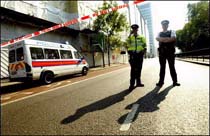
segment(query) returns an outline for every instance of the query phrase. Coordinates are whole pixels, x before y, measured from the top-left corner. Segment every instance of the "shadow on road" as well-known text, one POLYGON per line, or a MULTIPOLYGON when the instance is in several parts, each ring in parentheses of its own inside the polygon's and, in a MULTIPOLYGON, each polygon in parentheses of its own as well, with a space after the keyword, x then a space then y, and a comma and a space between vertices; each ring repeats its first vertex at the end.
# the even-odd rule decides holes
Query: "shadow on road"
POLYGON ((127 89, 119 93, 105 98, 101 100, 86 106, 79 109, 78 109, 74 115, 71 115, 67 117, 61 121, 61 124, 66 124, 71 123, 78 119, 84 115, 90 112, 94 112, 95 111, 104 109, 117 103, 124 100, 124 97, 130 93, 131 92, 127 89))
POLYGON ((41 85, 37 82, 33 81, 33 82, 24 83, 24 82, 16 84, 18 83, 16 83, 6 86, 1 86, 1 94, 6 94, 14 92, 17 92, 22 90, 31 88, 40 86, 41 85))
MULTIPOLYGON (((131 109, 134 104, 138 104, 139 106, 137 112, 136 112, 133 120, 131 121, 134 122, 138 116, 139 112, 151 112, 155 111, 159 109, 158 105, 164 100, 166 96, 173 87, 172 85, 170 86, 169 86, 160 92, 159 93, 160 87, 156 87, 150 92, 144 96, 139 99, 135 102, 126 106, 126 109, 131 109)), ((118 123, 123 124, 123 123, 125 119, 129 113, 128 113, 124 115, 118 119, 118 123)))
MULTIPOLYGON (((17 92, 23 90, 37 87, 42 86, 44 86, 44 84, 42 84, 38 79, 37 81, 25 82, 25 83, 23 82, 18 84, 14 84, 16 83, 6 86, 1 86, 1 94, 6 94, 14 92, 17 92)), ((78 78, 76 77, 81 77, 81 75, 77 74, 73 74, 71 75, 64 76, 56 78, 55 78, 52 84, 54 84, 61 81, 69 79, 78 78)), ((1 84, 3 84, 2 82, 1 84)))

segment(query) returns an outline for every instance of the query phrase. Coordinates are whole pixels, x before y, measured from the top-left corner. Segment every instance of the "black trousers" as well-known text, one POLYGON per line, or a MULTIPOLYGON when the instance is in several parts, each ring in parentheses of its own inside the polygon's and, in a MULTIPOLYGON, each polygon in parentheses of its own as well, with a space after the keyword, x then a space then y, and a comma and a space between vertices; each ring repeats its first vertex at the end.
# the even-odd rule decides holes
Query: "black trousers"
POLYGON ((159 54, 160 71, 159 76, 159 83, 164 83, 165 73, 166 64, 166 60, 168 61, 168 65, 169 65, 170 72, 173 82, 177 82, 177 76, 175 68, 174 64, 175 66, 175 57, 174 53, 169 54, 165 53, 166 54, 162 53, 164 54, 159 54))
POLYGON ((133 53, 129 54, 130 56, 129 62, 130 64, 131 69, 130 74, 130 86, 134 86, 135 84, 135 80, 136 82, 136 84, 140 84, 141 82, 141 75, 143 60, 143 55, 145 55, 141 52, 142 53, 133 53))

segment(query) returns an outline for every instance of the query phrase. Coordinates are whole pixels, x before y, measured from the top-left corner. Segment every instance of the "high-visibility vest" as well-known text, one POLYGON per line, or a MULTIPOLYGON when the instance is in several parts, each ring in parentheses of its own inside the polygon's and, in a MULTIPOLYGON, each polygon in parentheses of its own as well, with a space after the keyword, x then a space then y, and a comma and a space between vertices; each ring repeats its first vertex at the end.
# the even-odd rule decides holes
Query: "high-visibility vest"
POLYGON ((127 41, 128 47, 128 51, 134 51, 138 52, 143 51, 146 47, 146 39, 142 36, 138 35, 136 38, 134 35, 130 35, 132 36, 128 37, 126 41, 127 41))

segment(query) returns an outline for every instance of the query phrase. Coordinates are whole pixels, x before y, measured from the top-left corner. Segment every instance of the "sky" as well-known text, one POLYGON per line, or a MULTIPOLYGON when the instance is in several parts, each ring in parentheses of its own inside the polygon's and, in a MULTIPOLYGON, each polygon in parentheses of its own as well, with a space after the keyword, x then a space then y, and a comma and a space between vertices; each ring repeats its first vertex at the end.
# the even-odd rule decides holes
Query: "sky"
POLYGON ((151 1, 152 8, 153 20, 153 25, 156 32, 161 31, 162 29, 160 23, 162 20, 166 19, 170 21, 169 28, 175 30, 177 30, 182 29, 187 22, 187 10, 188 12, 187 5, 189 3, 195 3, 199 1, 151 1))
MULTIPOLYGON (((158 32, 162 31, 161 23, 160 23, 161 21, 166 19, 170 21, 168 30, 177 30, 182 29, 187 22, 187 11, 188 13, 187 4, 190 3, 195 3, 200 1, 150 1, 152 9, 153 30, 155 38, 157 36, 158 32)), ((157 43, 155 39, 155 45, 156 47, 158 43, 157 43)))

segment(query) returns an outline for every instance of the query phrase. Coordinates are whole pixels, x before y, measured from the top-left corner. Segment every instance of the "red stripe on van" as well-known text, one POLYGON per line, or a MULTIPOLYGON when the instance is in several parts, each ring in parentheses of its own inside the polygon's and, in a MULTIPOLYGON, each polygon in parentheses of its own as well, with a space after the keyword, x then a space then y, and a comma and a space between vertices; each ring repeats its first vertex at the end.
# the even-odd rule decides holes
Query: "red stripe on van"
POLYGON ((78 61, 74 60, 70 60, 72 61, 32 61, 32 67, 38 67, 49 66, 53 66, 68 65, 73 65, 78 64, 78 61))

